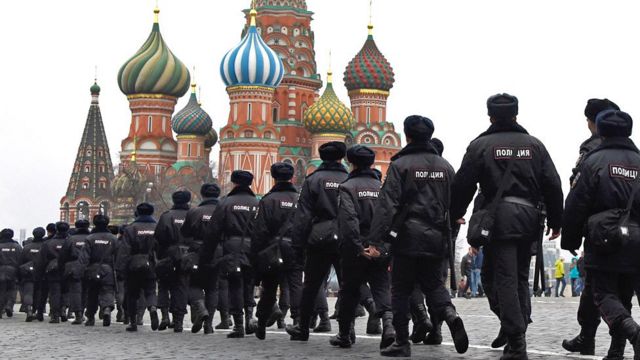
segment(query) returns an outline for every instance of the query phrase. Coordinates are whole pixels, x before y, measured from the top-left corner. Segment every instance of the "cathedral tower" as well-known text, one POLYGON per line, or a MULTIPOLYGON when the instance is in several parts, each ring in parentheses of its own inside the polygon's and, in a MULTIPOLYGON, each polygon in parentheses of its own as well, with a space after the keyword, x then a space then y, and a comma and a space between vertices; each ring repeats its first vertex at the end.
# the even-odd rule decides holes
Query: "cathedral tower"
POLYGON ((112 206, 111 185, 114 175, 110 154, 99 105, 100 88, 96 81, 90 89, 91 103, 83 133, 66 194, 60 201, 60 220, 72 223, 79 219, 91 219, 95 215, 99 213, 110 215, 112 206))

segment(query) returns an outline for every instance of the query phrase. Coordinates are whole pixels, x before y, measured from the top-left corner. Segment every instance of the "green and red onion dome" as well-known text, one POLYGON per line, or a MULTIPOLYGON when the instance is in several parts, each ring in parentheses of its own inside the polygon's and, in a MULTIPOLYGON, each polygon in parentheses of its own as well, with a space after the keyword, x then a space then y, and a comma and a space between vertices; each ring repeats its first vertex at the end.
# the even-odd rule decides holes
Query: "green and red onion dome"
POLYGON ((187 105, 174 116, 172 120, 172 128, 175 133, 179 135, 193 135, 206 136, 212 128, 212 120, 208 114, 202 109, 198 101, 195 91, 195 85, 192 85, 193 90, 187 105))
POLYGON ((373 26, 369 24, 369 35, 363 47, 349 63, 344 73, 344 80, 346 88, 350 91, 364 89, 388 91, 393 87, 395 80, 392 66, 378 48, 373 38, 372 32, 373 26))

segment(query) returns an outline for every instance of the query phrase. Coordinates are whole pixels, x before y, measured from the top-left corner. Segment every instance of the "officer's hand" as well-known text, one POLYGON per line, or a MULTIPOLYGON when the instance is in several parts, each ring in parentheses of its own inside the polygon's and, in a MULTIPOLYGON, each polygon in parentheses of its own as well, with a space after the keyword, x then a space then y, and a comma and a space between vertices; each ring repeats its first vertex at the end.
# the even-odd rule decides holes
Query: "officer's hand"
POLYGON ((556 229, 547 228, 546 236, 547 235, 548 237, 550 233, 552 235, 549 237, 549 241, 551 241, 557 239, 559 236, 560 238, 561 230, 560 228, 556 229))
POLYGON ((466 224, 466 220, 463 218, 461 218, 457 220, 456 223, 460 225, 462 225, 466 224))
POLYGON ((366 259, 371 260, 372 258, 371 254, 369 252, 370 247, 369 249, 369 247, 362 250, 361 255, 362 256, 366 259))
POLYGON ((370 247, 365 250, 368 251, 370 256, 373 258, 377 258, 381 256, 381 254, 379 250, 375 247, 370 247))

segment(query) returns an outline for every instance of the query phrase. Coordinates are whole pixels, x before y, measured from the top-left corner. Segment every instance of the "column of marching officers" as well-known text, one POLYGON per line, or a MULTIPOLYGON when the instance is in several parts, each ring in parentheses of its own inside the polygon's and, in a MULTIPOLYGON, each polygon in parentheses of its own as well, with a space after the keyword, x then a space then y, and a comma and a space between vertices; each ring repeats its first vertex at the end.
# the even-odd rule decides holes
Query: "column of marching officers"
POLYGON ((88 220, 78 220, 72 233, 65 222, 33 230, 33 240, 21 249, 8 228, 0 233, 0 304, 11 317, 18 280, 26 321, 43 321, 48 298, 50 324, 74 318, 73 324, 95 325, 96 314, 109 327, 112 311, 117 310, 116 320, 128 324, 127 331, 137 331, 145 311, 149 312, 152 330, 183 331, 184 316, 190 313, 193 332, 213 333, 214 312, 220 310, 219 330, 233 327, 227 338, 241 338, 250 333, 264 341, 267 328, 277 323, 281 329, 288 310, 294 323, 285 327, 292 341, 308 341, 310 330, 331 331, 325 291, 332 266, 341 285, 336 310, 339 329, 329 344, 346 349, 356 342, 354 323, 362 304, 368 310, 367 333, 380 335, 380 355, 398 357, 411 355, 410 343, 441 344, 441 325, 448 326, 457 352, 466 353, 470 341, 445 284, 452 245, 469 206, 479 188, 467 236, 470 246, 484 248, 485 260, 481 276, 491 310, 500 320, 500 329, 491 347, 505 347, 501 359, 527 359, 526 331, 532 320, 528 277, 531 259, 544 235, 545 222, 550 240, 562 236, 561 247, 573 252, 585 245, 587 278, 578 313, 581 334, 561 344, 567 350, 593 356, 596 330, 602 314, 613 338, 606 360, 622 359, 627 340, 633 345, 636 360, 640 359, 640 327, 630 315, 632 295, 639 288, 640 240, 638 201, 640 153, 630 138, 633 119, 608 99, 590 99, 584 111, 592 137, 582 145, 565 207, 560 178, 544 145, 517 122, 518 99, 508 94, 497 94, 486 101, 491 126, 470 143, 457 174, 443 156, 443 143, 433 137, 434 123, 426 117, 410 116, 403 123, 408 145, 394 156, 383 182, 381 173, 372 167, 376 154, 366 146, 329 142, 318 148, 322 163, 303 183, 300 194, 291 182, 295 169, 288 163, 274 163, 270 170, 276 185, 260 199, 252 192, 253 174, 234 170, 230 179, 235 187, 222 199, 217 184, 204 184, 201 189, 202 203, 190 209, 191 192, 181 190, 173 194, 173 208, 154 219, 154 208, 149 202, 137 205, 134 223, 114 229, 105 215, 95 215, 91 231, 88 220), (256 285, 262 288, 254 319, 256 285), (413 333, 409 333, 409 320, 413 320, 413 333))

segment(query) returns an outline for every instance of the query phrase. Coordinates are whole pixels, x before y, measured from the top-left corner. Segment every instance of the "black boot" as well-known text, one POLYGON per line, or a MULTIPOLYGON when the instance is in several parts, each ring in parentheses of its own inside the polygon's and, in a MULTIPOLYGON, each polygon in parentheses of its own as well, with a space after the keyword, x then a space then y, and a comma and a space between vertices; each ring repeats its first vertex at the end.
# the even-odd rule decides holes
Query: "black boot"
MULTIPOLYGON (((317 325, 318 317, 318 313, 316 313, 314 312, 310 320, 309 325, 309 329, 314 329, 317 325)), ((337 320, 337 316, 336 314, 336 318, 337 320)))
POLYGON ((244 311, 245 313, 245 331, 247 335, 251 335, 254 334, 257 328, 257 321, 253 316, 253 307, 245 307, 244 311))
POLYGON ((87 315, 87 318, 85 322, 85 326, 90 327, 94 326, 95 324, 95 317, 92 315, 87 315))
POLYGON ((111 316, 112 308, 110 307, 106 307, 102 312, 102 317, 103 327, 109 327, 111 324, 111 316))
POLYGON ((302 326, 302 324, 297 324, 299 325, 292 326, 288 326, 286 327, 286 331, 290 336, 290 340, 295 341, 308 341, 309 337, 309 327, 307 326, 302 326))
POLYGON ((377 316, 375 304, 374 300, 370 298, 366 300, 366 301, 364 306, 368 313, 368 317, 366 330, 366 334, 373 335, 378 335, 382 334, 381 320, 379 316, 377 316))
POLYGON ((413 316, 414 320, 414 324, 411 336, 411 340, 414 344, 419 343, 424 341, 426 337, 428 332, 432 331, 432 325, 430 326, 431 322, 429 321, 426 308, 424 304, 420 304, 414 309, 413 316))
POLYGON ((63 322, 67 322, 68 320, 68 309, 65 307, 63 307, 60 316, 60 321, 63 322))
POLYGON ((214 329, 212 324, 213 320, 213 316, 214 314, 213 313, 209 315, 209 316, 205 321, 203 326, 205 335, 214 333, 214 329))
POLYGON ((53 312, 51 315, 49 322, 51 324, 56 324, 60 323, 60 317, 57 313, 53 312))
POLYGON ((491 343, 491 347, 495 349, 500 348, 506 345, 508 341, 507 337, 502 328, 503 327, 501 327, 497 336, 491 343))
POLYGON ((232 324, 230 325, 231 320, 227 311, 220 311, 220 314, 221 320, 219 324, 215 326, 215 329, 219 330, 223 330, 230 329, 230 326, 232 326, 232 324))
POLYGON ((620 330, 616 333, 623 335, 632 343, 634 350, 634 360, 640 360, 640 326, 632 319, 634 318, 629 317, 622 321, 622 322, 619 326, 620 330))
POLYGON ((367 315, 365 310, 363 306, 360 304, 358 304, 356 308, 356 313, 355 311, 356 318, 363 317, 367 315))
POLYGON ((430 332, 429 333, 423 342, 423 344, 428 345, 441 345, 443 340, 441 332, 442 322, 438 322, 434 325, 434 329, 430 332))
POLYGON ((73 325, 81 325, 83 322, 83 317, 82 312, 75 312, 74 314, 75 318, 73 322, 70 323, 73 325))
POLYGON ((143 326, 143 322, 144 314, 146 309, 144 308, 143 308, 138 311, 136 319, 136 324, 139 326, 143 326))
POLYGON ((318 333, 331 332, 331 321, 330 321, 328 312, 323 312, 319 314, 319 318, 320 320, 317 327, 316 326, 313 330, 314 333, 318 333))
POLYGON ((453 307, 449 307, 445 310, 445 314, 444 318, 450 330, 454 343, 457 352, 461 354, 465 353, 468 349, 469 343, 468 337, 462 320, 457 313, 453 307))
POLYGON ((245 330, 243 324, 243 319, 242 314, 236 314, 238 315, 233 315, 234 327, 232 331, 227 336, 227 338, 244 338, 245 332, 245 330))
POLYGON ((128 325, 130 323, 130 319, 128 315, 127 316, 126 311, 123 316, 123 325, 128 325))
POLYGON ((277 305, 274 305, 271 315, 267 320, 266 323, 266 327, 270 327, 274 325, 277 321, 283 317, 283 313, 277 305))
POLYGON ((122 307, 118 305, 117 308, 116 318, 116 322, 121 323, 124 321, 123 310, 122 312, 122 307))
POLYGON ((42 310, 39 310, 36 312, 35 319, 40 322, 44 321, 44 314, 42 310))
POLYGON ((198 300, 193 303, 192 310, 194 313, 194 319, 193 324, 191 330, 192 333, 197 333, 200 331, 204 324, 209 318, 209 314, 206 309, 204 305, 204 300, 198 300))
POLYGON ((411 347, 408 339, 404 342, 395 342, 389 346, 384 349, 380 350, 380 355, 386 357, 411 357, 411 347))
POLYGON ((31 306, 26 306, 26 322, 32 322, 34 318, 33 313, 33 307, 31 306))
POLYGON ((284 316, 284 312, 283 314, 279 319, 278 318, 276 322, 277 324, 277 328, 280 329, 285 329, 286 325, 284 316))
POLYGON ((350 338, 350 333, 346 335, 340 332, 338 334, 330 338, 330 339, 329 343, 333 346, 339 347, 342 348, 349 348, 352 346, 352 342, 350 338))
POLYGON ((624 360, 624 355, 627 339, 622 336, 613 335, 611 339, 610 348, 609 346, 608 354, 602 360, 624 360))
POLYGON ((167 308, 162 308, 160 309, 161 313, 161 320, 159 324, 158 329, 159 331, 163 331, 167 329, 169 325, 170 321, 169 316, 169 312, 167 308))
POLYGON ((582 355, 595 355, 595 337, 586 336, 583 329, 579 335, 574 338, 570 340, 563 340, 562 347, 566 350, 570 352, 578 352, 582 355))
POLYGON ((387 348, 393 344, 396 338, 395 330, 393 324, 393 316, 391 311, 386 311, 382 316, 382 320, 383 328, 381 340, 380 345, 380 349, 384 349, 387 348))
POLYGON ((525 334, 519 334, 514 336, 508 336, 508 342, 505 348, 504 354, 499 360, 527 360, 528 358, 526 348, 526 338, 525 334))
POLYGON ((157 310, 158 309, 154 306, 153 306, 149 308, 149 312, 151 324, 151 327, 152 331, 157 331, 159 328, 159 320, 157 310))
POLYGON ((136 316, 129 316, 130 323, 129 326, 127 326, 125 330, 129 332, 137 332, 138 328, 138 322, 136 318, 136 316))
POLYGON ((183 314, 177 314, 173 313, 172 316, 174 323, 174 327, 173 329, 174 333, 179 333, 183 332, 183 328, 184 316, 183 314))
POLYGON ((266 332, 267 322, 261 319, 258 319, 257 327, 255 333, 256 338, 260 340, 265 340, 266 336, 266 332))
POLYGON ((5 313, 8 318, 12 318, 13 316, 13 310, 11 309, 5 309, 5 313))

